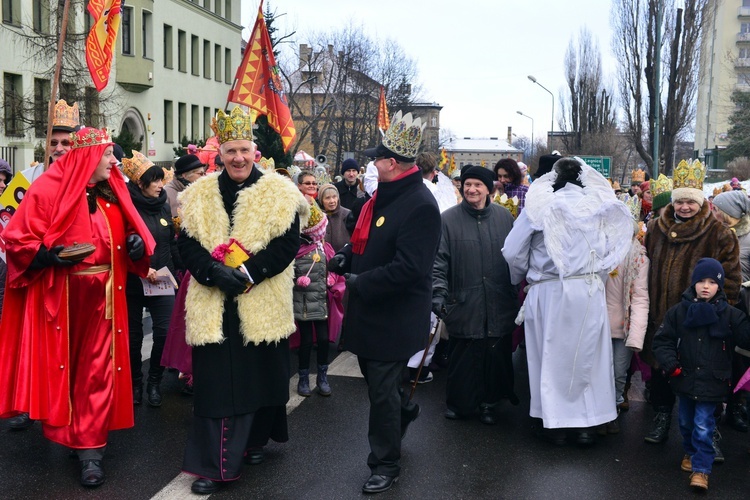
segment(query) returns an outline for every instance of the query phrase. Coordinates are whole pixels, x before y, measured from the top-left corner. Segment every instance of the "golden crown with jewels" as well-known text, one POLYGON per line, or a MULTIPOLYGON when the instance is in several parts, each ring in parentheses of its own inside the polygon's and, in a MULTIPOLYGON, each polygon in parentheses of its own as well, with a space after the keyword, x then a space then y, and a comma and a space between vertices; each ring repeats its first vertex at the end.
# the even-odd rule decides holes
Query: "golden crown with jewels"
POLYGON ((631 196, 626 195, 626 199, 623 201, 628 208, 634 220, 638 221, 640 219, 642 206, 642 200, 637 196, 631 196))
POLYGON ((417 155, 422 136, 426 123, 422 123, 421 118, 413 118, 411 112, 402 116, 402 112, 398 111, 393 117, 392 121, 382 140, 382 144, 389 150, 405 158, 414 159, 417 155))
POLYGON ((133 158, 122 158, 123 172, 132 182, 137 182, 145 172, 147 170, 154 165, 150 160, 141 153, 137 151, 133 151, 133 158))
POLYGON ((661 173, 656 180, 652 180, 651 185, 650 183, 652 196, 654 197, 667 192, 671 192, 673 189, 673 180, 661 173))
POLYGON ((638 183, 645 182, 645 171, 641 169, 635 169, 631 174, 631 182, 634 183, 638 183))
POLYGON ((216 115, 212 120, 211 127, 217 137, 220 144, 230 141, 237 140, 247 140, 254 141, 253 131, 254 125, 251 113, 245 113, 239 106, 235 106, 228 115, 221 110, 218 111, 216 115))
POLYGON ((700 160, 696 159, 689 162, 686 160, 681 160, 678 165, 674 168, 673 175, 673 191, 682 188, 688 188, 702 190, 704 178, 706 173, 706 167, 700 160))
POLYGON ((78 103, 75 103, 70 107, 65 100, 61 99, 54 105, 52 129, 72 132, 79 126, 80 118, 78 103))
POLYGON ((85 127, 71 134, 72 148, 75 149, 79 148, 99 145, 112 144, 112 141, 110 136, 106 129, 100 129, 88 127, 85 127))

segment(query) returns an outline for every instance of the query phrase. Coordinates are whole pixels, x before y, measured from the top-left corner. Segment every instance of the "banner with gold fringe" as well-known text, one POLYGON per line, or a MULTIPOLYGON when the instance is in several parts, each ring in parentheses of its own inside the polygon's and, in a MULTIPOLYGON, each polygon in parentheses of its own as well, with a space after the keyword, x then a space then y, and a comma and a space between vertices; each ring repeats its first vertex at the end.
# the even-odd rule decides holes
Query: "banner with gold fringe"
POLYGON ((245 105, 259 113, 267 116, 269 125, 280 134, 285 151, 289 150, 296 136, 296 132, 280 78, 280 71, 275 61, 271 42, 262 10, 263 4, 261 0, 256 21, 246 47, 243 60, 238 69, 227 101, 245 105))
POLYGON ((113 50, 121 20, 121 8, 122 0, 90 0, 88 4, 88 10, 93 19, 93 25, 86 39, 85 54, 88 68, 97 91, 101 92, 108 84, 113 56, 113 50))

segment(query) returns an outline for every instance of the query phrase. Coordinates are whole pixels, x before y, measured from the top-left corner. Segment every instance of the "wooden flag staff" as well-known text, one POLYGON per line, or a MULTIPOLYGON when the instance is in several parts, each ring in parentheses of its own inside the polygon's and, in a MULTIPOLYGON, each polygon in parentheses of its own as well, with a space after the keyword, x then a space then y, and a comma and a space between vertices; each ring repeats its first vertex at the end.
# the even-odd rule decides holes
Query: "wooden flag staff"
POLYGON ((54 111, 62 62, 63 49, 66 36, 70 4, 70 0, 65 0, 58 46, 55 71, 51 86, 47 128, 45 154, 44 167, 45 172, 49 168, 49 164, 50 157, 48 153, 50 146, 54 115, 54 111))

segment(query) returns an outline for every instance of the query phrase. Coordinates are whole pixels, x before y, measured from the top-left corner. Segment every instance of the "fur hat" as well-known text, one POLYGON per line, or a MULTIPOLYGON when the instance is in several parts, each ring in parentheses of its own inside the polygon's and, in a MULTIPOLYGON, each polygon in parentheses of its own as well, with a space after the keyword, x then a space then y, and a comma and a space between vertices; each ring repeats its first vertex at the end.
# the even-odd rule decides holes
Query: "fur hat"
POLYGON ((175 175, 179 175, 187 172, 201 167, 205 167, 201 160, 196 155, 188 154, 181 157, 175 162, 174 171, 175 175))
POLYGON ((548 155, 544 155, 539 158, 539 164, 537 169, 534 175, 534 179, 537 179, 542 176, 552 171, 553 166, 557 160, 563 157, 554 152, 548 155))
POLYGON ((359 166, 355 159, 349 158, 343 162, 341 168, 341 172, 342 174, 348 170, 352 169, 357 171, 358 173, 359 171, 359 166))
POLYGON ((717 195, 713 201, 714 206, 731 217, 739 219, 750 212, 750 200, 744 192, 740 191, 728 191, 717 195))
POLYGON ((460 178, 461 182, 461 191, 463 192, 465 180, 471 178, 479 180, 486 185, 490 193, 494 192, 494 173, 489 169, 479 166, 467 165, 461 169, 461 174, 460 178))
POLYGON ((710 258, 701 258, 697 263, 693 271, 691 278, 691 286, 695 286, 696 283, 704 279, 709 278, 714 280, 719 285, 719 289, 722 290, 724 286, 725 276, 724 270, 721 264, 717 260, 710 258))

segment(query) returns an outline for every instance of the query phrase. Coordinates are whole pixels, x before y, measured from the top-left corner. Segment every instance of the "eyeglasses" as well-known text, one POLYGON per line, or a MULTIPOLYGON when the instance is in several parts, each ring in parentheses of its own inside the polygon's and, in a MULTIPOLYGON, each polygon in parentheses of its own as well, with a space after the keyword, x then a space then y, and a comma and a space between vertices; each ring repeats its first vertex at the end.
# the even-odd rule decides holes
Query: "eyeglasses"
POLYGON ((50 146, 53 147, 57 147, 59 143, 60 144, 64 147, 69 147, 73 144, 69 140, 65 139, 61 141, 55 140, 57 139, 52 139, 50 142, 50 146))
POLYGON ((319 184, 316 182, 304 182, 301 184, 309 186, 315 186, 319 184))

